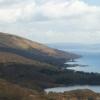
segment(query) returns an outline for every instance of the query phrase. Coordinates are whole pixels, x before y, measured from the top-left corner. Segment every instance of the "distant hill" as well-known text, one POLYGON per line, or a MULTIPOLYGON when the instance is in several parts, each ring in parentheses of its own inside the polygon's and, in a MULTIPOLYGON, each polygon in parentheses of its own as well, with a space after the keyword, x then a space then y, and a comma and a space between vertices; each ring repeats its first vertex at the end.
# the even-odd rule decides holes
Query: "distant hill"
POLYGON ((58 49, 63 50, 71 51, 69 50, 73 51, 77 51, 81 50, 85 51, 89 50, 87 51, 100 51, 100 44, 90 44, 86 43, 88 44, 76 43, 50 43, 52 44, 47 44, 49 47, 58 49))

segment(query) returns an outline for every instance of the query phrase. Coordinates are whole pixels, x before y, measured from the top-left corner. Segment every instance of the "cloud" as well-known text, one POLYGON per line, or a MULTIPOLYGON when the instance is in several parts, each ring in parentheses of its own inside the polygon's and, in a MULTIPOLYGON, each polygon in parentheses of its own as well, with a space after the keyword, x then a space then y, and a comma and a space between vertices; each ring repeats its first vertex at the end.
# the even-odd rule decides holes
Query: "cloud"
MULTIPOLYGON (((13 3, 10 5, 6 7, 5 6, 0 8, 0 21, 3 22, 15 22, 19 20, 27 20, 31 18, 32 18, 36 11, 36 6, 35 2, 20 2, 16 4, 14 3, 13 3)), ((1 2, 4 3, 4 2, 5 1, 1 2)))
POLYGON ((13 22, 14 20, 14 22, 18 20, 30 20, 34 19, 33 20, 37 19, 38 16, 40 20, 41 19, 57 19, 61 18, 74 17, 85 16, 90 14, 91 16, 91 14, 100 13, 100 7, 93 6, 89 5, 84 2, 80 0, 61 0, 63 1, 59 0, 40 0, 42 1, 41 3, 37 2, 35 1, 37 0, 30 0, 26 1, 28 0, 23 1, 21 0, 22 1, 17 0, 13 1, 14 0, 1 0, 0 3, 1 4, 3 5, 0 8, 0 21, 9 22, 13 22), (8 4, 10 5, 7 6, 7 4, 8 4), (5 6, 6 5, 6 8, 5 6))
POLYGON ((85 43, 90 44, 94 43, 92 44, 96 43, 100 43, 100 31, 98 32, 93 33, 95 32, 93 32, 89 33, 91 32, 87 32, 85 35, 84 32, 78 32, 80 33, 75 32, 67 33, 69 34, 65 33, 55 32, 54 31, 52 32, 53 31, 48 31, 46 34, 47 38, 50 43, 52 42, 55 43, 53 42, 57 43, 58 42, 59 44, 59 41, 63 43, 66 43, 66 41, 69 43, 85 43))
POLYGON ((2 31, 19 35, 35 40, 42 42, 87 42, 88 40, 88 43, 99 42, 100 36, 100 6, 92 5, 91 5, 88 3, 84 2, 84 0, 23 0, 0 0, 0 31, 2 31))

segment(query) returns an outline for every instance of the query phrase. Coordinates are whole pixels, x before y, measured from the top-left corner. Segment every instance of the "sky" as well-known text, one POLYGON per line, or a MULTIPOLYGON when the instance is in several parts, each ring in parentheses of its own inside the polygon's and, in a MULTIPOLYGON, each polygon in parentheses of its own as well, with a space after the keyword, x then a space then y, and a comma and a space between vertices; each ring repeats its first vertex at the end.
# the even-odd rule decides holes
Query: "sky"
POLYGON ((0 31, 3 32, 10 33, 12 34, 21 36, 32 40, 35 41, 43 43, 82 43, 91 44, 100 43, 100 0, 0 0, 0 31))

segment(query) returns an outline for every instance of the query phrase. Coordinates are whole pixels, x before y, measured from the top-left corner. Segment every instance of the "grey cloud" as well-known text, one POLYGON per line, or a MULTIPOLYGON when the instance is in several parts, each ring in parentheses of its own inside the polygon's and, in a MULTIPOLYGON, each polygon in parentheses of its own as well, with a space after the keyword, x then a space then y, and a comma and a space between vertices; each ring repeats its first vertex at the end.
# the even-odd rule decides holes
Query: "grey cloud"
POLYGON ((87 3, 81 2, 75 2, 73 3, 73 1, 78 1, 76 0, 71 0, 71 2, 74 5, 70 5, 68 9, 67 2, 65 6, 65 3, 63 3, 70 0, 55 0, 55 3, 54 0, 11 0, 2 0, 4 1, 0 3, 3 6, 1 7, 0 5, 0 14, 1 12, 0 20, 0 31, 15 34, 41 42, 68 42, 73 41, 84 42, 85 39, 90 39, 89 42, 95 42, 92 36, 90 35, 94 36, 94 34, 98 41, 100 38, 100 27, 99 29, 100 23, 100 7, 98 7, 85 4, 87 3), (9 13, 10 9, 13 13, 9 13), (36 3, 32 5, 31 4, 31 3, 36 3), (95 35, 96 34, 99 34, 99 35, 95 35), (48 5, 45 4, 48 3, 48 5), (3 12, 5 11, 6 13, 3 12))

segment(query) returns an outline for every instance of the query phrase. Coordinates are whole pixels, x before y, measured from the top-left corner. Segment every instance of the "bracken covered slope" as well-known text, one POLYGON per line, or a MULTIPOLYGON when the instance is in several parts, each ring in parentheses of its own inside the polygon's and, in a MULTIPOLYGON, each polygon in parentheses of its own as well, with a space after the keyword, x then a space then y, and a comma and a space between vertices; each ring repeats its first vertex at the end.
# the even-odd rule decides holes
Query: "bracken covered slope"
POLYGON ((58 68, 58 67, 62 67, 65 62, 71 59, 74 59, 80 57, 77 55, 72 53, 66 52, 61 51, 56 49, 50 48, 42 44, 32 41, 16 36, 7 34, 8 33, 0 33, 0 100, 57 100, 53 98, 54 99, 49 98, 49 95, 47 95, 43 93, 43 89, 53 87, 60 86, 68 84, 72 84, 73 77, 70 78, 69 76, 71 76, 73 72, 72 73, 69 71, 63 71, 58 68))
POLYGON ((34 59, 40 61, 40 62, 44 62, 57 65, 57 64, 60 65, 64 64, 67 61, 71 59, 73 59, 78 57, 80 56, 71 53, 65 52, 58 50, 50 48, 42 44, 28 40, 17 36, 11 35, 4 33, 0 33, 0 51, 7 52, 8 52, 22 56, 26 58, 34 60, 34 59))
POLYGON ((0 33, 0 100, 70 100, 77 100, 78 97, 85 98, 84 100, 86 100, 88 97, 88 100, 98 100, 95 98, 99 98, 100 100, 100 95, 90 91, 85 90, 85 92, 83 91, 73 91, 66 93, 68 92, 61 94, 56 94, 52 93, 48 94, 48 95, 43 92, 43 89, 53 87, 68 85, 83 84, 100 84, 100 74, 93 74, 95 73, 88 74, 90 73, 77 72, 69 70, 62 70, 58 67, 62 67, 65 62, 69 60, 74 59, 79 57, 78 55, 66 52, 61 51, 56 49, 50 48, 42 44, 25 39, 17 36, 11 35, 4 33, 0 33))
POLYGON ((51 93, 47 94, 42 92, 37 92, 39 91, 34 90, 19 86, 20 85, 13 84, 4 80, 1 80, 0 78, 0 100, 100 100, 100 94, 98 93, 96 93, 92 91, 87 89, 81 90, 75 90, 62 93, 51 93))
POLYGON ((64 62, 70 59, 80 57, 74 54, 68 53, 58 50, 50 48, 42 44, 28 40, 23 38, 5 33, 0 33, 0 78, 20 85, 29 88, 37 89, 41 89, 49 87, 59 86, 59 83, 56 83, 55 77, 51 77, 51 73, 52 75, 59 72, 58 66, 60 66, 64 64, 64 62))

